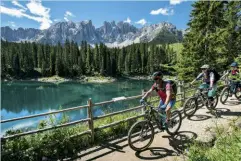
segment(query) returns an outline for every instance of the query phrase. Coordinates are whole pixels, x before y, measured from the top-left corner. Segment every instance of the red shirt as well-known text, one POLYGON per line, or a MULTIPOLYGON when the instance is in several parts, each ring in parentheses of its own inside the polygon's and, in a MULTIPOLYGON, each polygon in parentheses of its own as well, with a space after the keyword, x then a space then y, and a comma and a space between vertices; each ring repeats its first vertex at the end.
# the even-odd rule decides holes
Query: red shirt
POLYGON ((235 75, 239 73, 239 70, 237 69, 235 70, 231 70, 232 75, 235 75))
POLYGON ((165 87, 165 89, 160 87, 160 85, 158 86, 155 82, 152 87, 152 90, 155 90, 157 87, 157 92, 163 102, 167 101, 166 100, 167 95, 166 94, 166 90, 171 90, 171 86, 170 83, 167 83, 165 87))

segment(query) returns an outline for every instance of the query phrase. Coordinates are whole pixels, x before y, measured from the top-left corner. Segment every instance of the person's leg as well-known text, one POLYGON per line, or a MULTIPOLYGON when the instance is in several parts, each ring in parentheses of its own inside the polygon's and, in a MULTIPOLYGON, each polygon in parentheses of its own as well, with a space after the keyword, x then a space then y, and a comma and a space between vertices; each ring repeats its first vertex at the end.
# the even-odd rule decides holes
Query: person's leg
POLYGON ((164 102, 160 99, 158 107, 158 111, 161 111, 161 106, 164 105, 164 102))
POLYGON ((235 87, 236 85, 234 81, 232 81, 230 82, 231 88, 231 92, 233 95, 235 91, 235 87))
POLYGON ((214 84, 212 89, 208 91, 208 96, 209 98, 213 98, 216 94, 217 86, 218 85, 214 84))
POLYGON ((168 104, 166 109, 167 121, 169 121, 171 116, 171 110, 174 106, 176 101, 174 100, 170 100, 170 102, 168 104))
POLYGON ((212 89, 210 90, 209 90, 208 94, 208 98, 211 102, 211 104, 213 104, 214 96, 216 96, 217 86, 218 85, 214 84, 212 89))

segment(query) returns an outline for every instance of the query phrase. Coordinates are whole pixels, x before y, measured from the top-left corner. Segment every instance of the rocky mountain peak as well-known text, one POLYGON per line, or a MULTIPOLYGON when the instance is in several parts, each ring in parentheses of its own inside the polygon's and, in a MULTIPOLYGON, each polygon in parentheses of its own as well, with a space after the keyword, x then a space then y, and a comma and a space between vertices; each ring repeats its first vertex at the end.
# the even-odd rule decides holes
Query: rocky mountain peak
POLYGON ((1 27, 1 38, 8 41, 12 41, 16 42, 23 41, 33 41, 43 43, 57 44, 59 42, 64 43, 66 39, 77 42, 79 45, 82 41, 86 41, 91 44, 100 43, 100 42, 105 43, 108 47, 115 46, 124 46, 129 45, 133 43, 144 42, 149 42, 156 38, 161 31, 169 32, 181 40, 183 35, 181 30, 177 30, 175 25, 167 22, 162 22, 158 24, 147 25, 142 28, 137 28, 129 23, 121 21, 117 22, 113 21, 109 22, 104 20, 102 27, 97 28, 93 25, 91 20, 84 20, 86 21, 76 22, 69 21, 67 22, 58 22, 54 24, 49 28, 45 30, 32 29, 32 28, 27 29, 19 28, 14 30, 7 26, 5 27, 1 27))

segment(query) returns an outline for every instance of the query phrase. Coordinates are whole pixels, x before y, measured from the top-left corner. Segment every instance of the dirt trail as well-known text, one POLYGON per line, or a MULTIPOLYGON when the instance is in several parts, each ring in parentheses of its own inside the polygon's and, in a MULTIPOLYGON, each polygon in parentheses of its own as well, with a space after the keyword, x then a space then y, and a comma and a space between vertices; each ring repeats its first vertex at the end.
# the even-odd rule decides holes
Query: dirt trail
POLYGON ((126 137, 107 143, 101 145, 96 147, 91 148, 81 152, 78 159, 74 159, 77 161, 87 160, 89 161, 93 160, 102 161, 128 161, 151 160, 171 161, 174 160, 186 160, 185 156, 181 152, 186 149, 185 144, 190 142, 192 138, 203 142, 207 142, 211 140, 214 133, 206 130, 217 125, 222 125, 228 129, 228 124, 229 120, 233 119, 238 116, 241 116, 241 106, 240 102, 233 98, 232 98, 227 101, 226 105, 219 103, 217 109, 216 116, 209 113, 205 106, 198 110, 194 116, 189 119, 184 118, 183 122, 178 134, 176 136, 172 137, 165 132, 160 132, 157 130, 154 140, 150 147, 146 150, 142 152, 136 152, 129 148, 126 137))

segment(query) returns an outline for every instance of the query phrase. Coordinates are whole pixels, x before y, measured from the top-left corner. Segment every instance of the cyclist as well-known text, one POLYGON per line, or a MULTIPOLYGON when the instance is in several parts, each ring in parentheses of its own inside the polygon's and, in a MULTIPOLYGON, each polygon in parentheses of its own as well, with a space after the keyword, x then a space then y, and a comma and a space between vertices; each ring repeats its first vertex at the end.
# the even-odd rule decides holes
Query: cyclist
MULTIPOLYGON (((231 91, 234 92, 235 92, 234 90, 236 86, 240 81, 240 74, 241 74, 238 68, 238 64, 237 62, 233 62, 230 66, 232 69, 230 70, 221 77, 222 78, 228 75, 230 80, 233 80, 229 83, 231 83, 231 91)), ((231 93, 230 96, 232 95, 231 93)))
POLYGON ((158 71, 158 72, 153 73, 152 78, 155 82, 154 83, 150 89, 150 90, 146 92, 140 101, 140 103, 143 103, 145 98, 153 91, 155 90, 159 96, 160 97, 160 101, 158 106, 158 110, 165 109, 167 117, 166 120, 166 122, 167 126, 170 122, 171 112, 171 108, 175 105, 176 99, 176 95, 172 87, 171 81, 163 81, 163 76, 162 72, 158 71))
POLYGON ((210 66, 207 64, 206 64, 201 67, 202 71, 191 83, 191 85, 197 80, 201 80, 199 79, 203 78, 203 83, 198 87, 201 89, 209 88, 207 89, 209 89, 208 94, 208 98, 211 103, 212 106, 213 102, 214 98, 213 98, 216 94, 217 88, 216 81, 217 83, 217 78, 215 78, 215 74, 214 71, 210 70, 210 66))

